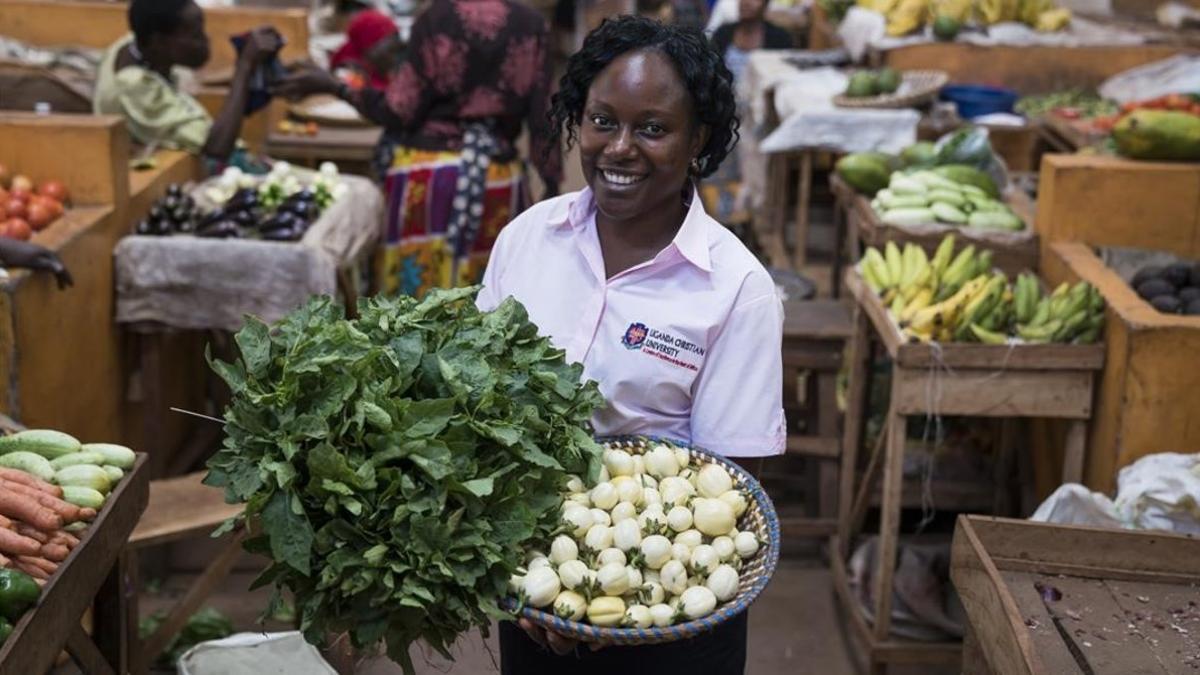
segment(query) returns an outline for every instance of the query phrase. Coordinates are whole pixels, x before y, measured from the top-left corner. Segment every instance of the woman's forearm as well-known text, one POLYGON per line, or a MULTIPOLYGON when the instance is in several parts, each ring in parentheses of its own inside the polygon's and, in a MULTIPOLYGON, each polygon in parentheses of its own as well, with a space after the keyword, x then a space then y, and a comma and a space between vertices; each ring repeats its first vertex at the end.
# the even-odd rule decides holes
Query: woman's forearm
POLYGON ((240 134, 244 113, 249 95, 249 81, 254 68, 244 59, 239 59, 235 71, 228 95, 214 121, 207 140, 202 150, 203 155, 224 161, 228 159, 233 152, 240 134))

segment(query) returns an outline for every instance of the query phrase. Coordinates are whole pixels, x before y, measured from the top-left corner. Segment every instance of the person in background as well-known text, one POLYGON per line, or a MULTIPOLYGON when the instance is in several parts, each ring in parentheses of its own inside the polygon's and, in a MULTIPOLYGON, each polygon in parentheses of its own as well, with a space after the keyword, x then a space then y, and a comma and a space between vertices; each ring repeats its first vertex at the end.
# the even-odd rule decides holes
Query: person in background
POLYGON ((544 182, 547 196, 557 194, 561 173, 561 150, 551 139, 552 131, 547 115, 550 83, 549 35, 543 17, 536 11, 515 0, 434 0, 413 24, 407 56, 383 92, 368 88, 353 90, 323 70, 305 66, 276 85, 274 92, 294 98, 318 93, 334 94, 354 105, 364 117, 385 127, 387 143, 383 145, 388 210, 383 253, 376 278, 379 291, 420 296, 432 288, 478 283, 499 230, 530 203, 526 171, 515 146, 524 125, 529 131, 531 158, 544 182))
MULTIPOLYGON (((720 26, 712 36, 712 43, 733 75, 735 83, 742 79, 751 52, 761 49, 790 49, 793 45, 790 33, 764 19, 768 0, 738 0, 738 21, 720 26)), ((722 165, 721 170, 709 179, 702 188, 702 194, 709 211, 721 222, 735 226, 743 226, 749 219, 749 215, 739 208, 738 196, 741 188, 741 174, 735 153, 722 165)))
MULTIPOLYGON (((331 56, 330 67, 336 74, 339 70, 346 69, 362 80, 360 85, 382 91, 386 88, 389 76, 401 62, 405 49, 394 21, 387 15, 377 10, 369 9, 355 14, 346 30, 347 41, 331 56)), ((343 80, 351 81, 344 75, 339 73, 343 80)))
POLYGON ((241 165, 248 159, 237 147, 252 76, 256 68, 272 59, 282 47, 281 37, 273 28, 263 27, 252 31, 238 57, 229 92, 216 118, 212 118, 196 99, 178 89, 175 68, 199 69, 209 60, 210 48, 202 9, 192 0, 131 0, 128 18, 132 34, 122 38, 107 49, 99 68, 93 104, 95 113, 124 116, 133 141, 143 145, 185 150, 210 160, 210 171, 218 171, 229 163, 241 165))

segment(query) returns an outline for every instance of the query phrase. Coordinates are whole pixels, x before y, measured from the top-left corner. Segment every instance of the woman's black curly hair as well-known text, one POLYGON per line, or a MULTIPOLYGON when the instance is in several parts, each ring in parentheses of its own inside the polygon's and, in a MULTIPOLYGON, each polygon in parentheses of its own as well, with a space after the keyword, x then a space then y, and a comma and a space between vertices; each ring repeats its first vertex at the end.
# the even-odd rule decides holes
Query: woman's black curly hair
POLYGON ((644 17, 622 16, 606 20, 587 36, 580 51, 571 57, 557 93, 553 95, 550 116, 556 141, 566 133, 568 146, 578 141, 578 130, 592 81, 612 62, 625 53, 647 49, 657 50, 671 59, 690 94, 695 121, 709 128, 709 139, 697 157, 697 169, 692 172, 695 177, 702 178, 712 174, 738 141, 738 123, 732 76, 721 56, 698 29, 667 25, 644 17))

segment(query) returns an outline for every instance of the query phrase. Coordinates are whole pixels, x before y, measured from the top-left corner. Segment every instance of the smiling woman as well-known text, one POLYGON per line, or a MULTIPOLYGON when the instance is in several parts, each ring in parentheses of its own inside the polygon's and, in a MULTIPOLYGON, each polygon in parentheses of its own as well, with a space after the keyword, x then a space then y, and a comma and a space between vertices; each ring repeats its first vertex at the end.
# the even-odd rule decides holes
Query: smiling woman
MULTIPOLYGON (((735 236, 705 213, 695 182, 715 171, 737 141, 737 126, 731 74, 700 32, 627 16, 599 26, 570 61, 551 109, 557 132, 578 145, 587 189, 536 204, 502 230, 488 265, 478 303, 486 311, 512 295, 526 307, 533 323, 573 360, 584 364, 584 377, 597 381, 607 403, 592 419, 597 435, 646 435, 673 438, 743 461, 783 452, 781 339, 783 311, 770 276, 735 236)), ((502 667, 505 674, 648 672, 735 675, 744 671, 747 620, 744 614, 708 634, 671 644, 589 649, 527 623, 501 626, 502 667)))

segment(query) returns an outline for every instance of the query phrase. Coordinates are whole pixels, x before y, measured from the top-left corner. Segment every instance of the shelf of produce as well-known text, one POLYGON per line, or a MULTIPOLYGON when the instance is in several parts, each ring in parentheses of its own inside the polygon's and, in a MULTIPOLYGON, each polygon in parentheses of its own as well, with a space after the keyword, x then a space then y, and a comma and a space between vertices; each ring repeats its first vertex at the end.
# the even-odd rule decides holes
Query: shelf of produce
MULTIPOLYGON (((1007 418, 1031 417, 1067 419, 1071 425, 1063 468, 1064 481, 1077 481, 1081 472, 1087 425, 1092 413, 1093 382, 1104 361, 1104 345, 1010 345, 908 343, 878 297, 867 286, 855 268, 846 271, 845 287, 856 304, 839 494, 839 542, 833 556, 835 585, 845 584, 844 565, 880 477, 880 549, 874 610, 875 624, 865 631, 855 631, 865 640, 873 668, 883 670, 889 662, 939 662, 947 656, 942 650, 924 647, 907 650, 895 647, 891 636, 892 588, 904 494, 903 470, 909 417, 937 415, 1007 418), (890 404, 883 438, 876 447, 857 486, 859 446, 868 390, 868 372, 872 341, 880 343, 892 361, 890 404)), ((838 594, 846 603, 844 610, 854 623, 864 622, 848 588, 838 588, 838 594)))
POLYGON ((970 244, 993 252, 995 266, 1010 275, 1037 269, 1039 254, 1038 238, 1032 227, 1036 208, 1031 199, 1022 192, 1014 190, 1004 201, 1027 223, 1027 230, 1021 233, 1001 232, 935 224, 925 225, 915 228, 885 224, 871 206, 869 198, 856 192, 835 174, 831 179, 833 190, 846 214, 849 246, 852 250, 848 253, 850 262, 857 262, 860 249, 867 246, 881 247, 891 240, 902 246, 907 243, 918 244, 931 256, 947 234, 954 234, 961 245, 970 244))
POLYGON ((1200 353, 1200 316, 1162 314, 1143 299, 1087 245, 1061 241, 1052 245, 1045 261, 1046 278, 1052 282, 1084 280, 1096 287, 1106 300, 1106 369, 1098 385, 1096 420, 1089 437, 1085 482, 1095 490, 1113 490, 1118 470, 1146 455, 1173 449, 1183 450, 1200 447, 1200 429, 1194 421, 1200 406, 1200 370, 1194 366, 1194 355, 1200 353))
POLYGON ((958 521, 952 549, 951 576, 968 617, 963 659, 963 673, 1019 675, 1114 675, 1138 672, 1191 673, 1200 657, 1200 608, 1195 604, 1196 589, 1200 584, 1200 570, 1195 563, 1200 544, 1196 538, 1163 533, 1065 526, 963 515, 958 521))
POLYGON ((115 594, 125 593, 121 583, 107 579, 147 504, 149 479, 145 468, 147 455, 139 454, 135 465, 114 489, 101 511, 80 537, 80 543, 46 584, 36 606, 21 618, 0 651, 0 673, 47 673, 64 647, 84 666, 83 670, 91 675, 125 671, 120 648, 124 641, 114 633, 129 629, 125 624, 128 618, 117 612, 105 611, 120 603, 119 598, 98 597, 103 589, 115 594), (96 639, 106 646, 102 649, 81 631, 80 618, 97 600, 96 639))

